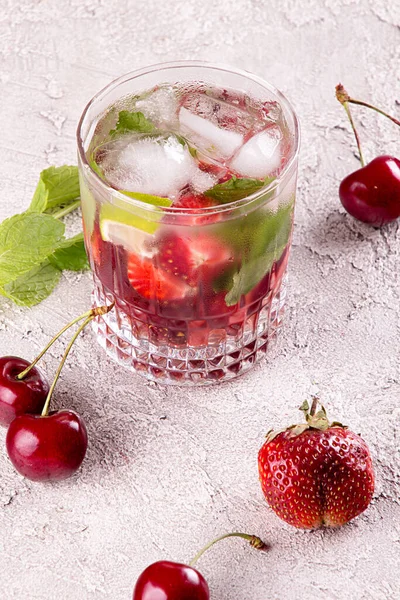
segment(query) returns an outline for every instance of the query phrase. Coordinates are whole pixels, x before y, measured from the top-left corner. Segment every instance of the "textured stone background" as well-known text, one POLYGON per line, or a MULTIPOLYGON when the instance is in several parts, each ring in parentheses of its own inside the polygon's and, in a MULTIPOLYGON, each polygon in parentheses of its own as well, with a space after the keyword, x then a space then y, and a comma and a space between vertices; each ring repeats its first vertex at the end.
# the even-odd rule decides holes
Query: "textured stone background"
MULTIPOLYGON (((240 529, 260 534, 272 545, 268 555, 253 552, 238 541, 226 541, 200 561, 215 600, 388 600, 400 598, 399 408, 400 390, 399 313, 400 223, 376 231, 354 221, 342 211, 337 194, 339 180, 357 165, 352 138, 343 111, 334 99, 334 87, 341 79, 354 95, 373 100, 400 115, 400 5, 398 0, 235 0, 136 1, 108 0, 0 0, 0 95, 1 117, 0 166, 0 219, 26 208, 41 170, 49 165, 75 161, 75 127, 88 98, 117 75, 151 63, 179 58, 217 60, 253 71, 286 91, 300 114, 303 136, 294 244, 290 267, 290 283, 286 326, 271 359, 238 382, 211 389, 169 389, 150 384, 110 363, 88 332, 80 339, 56 392, 56 405, 78 409, 88 424, 90 447, 83 467, 74 479, 55 485, 34 484, 15 474, 3 450, 0 455, 0 597, 6 599, 129 599, 138 573, 150 562, 166 557, 186 561, 207 541, 220 533, 240 529), (376 494, 370 509, 353 523, 337 531, 300 532, 280 522, 266 506, 257 481, 256 454, 268 428, 296 420, 299 403, 317 389, 332 414, 363 434, 373 450, 377 474, 376 494)), ((91 285, 89 275, 66 274, 53 297, 30 311, 0 301, 0 353, 33 357, 65 320, 87 309, 91 285)), ((368 159, 381 152, 399 154, 399 129, 361 108, 356 115, 368 159)), ((61 349, 59 344, 44 362, 49 374, 55 370, 61 349)), ((69 219, 71 227, 78 225, 78 216, 69 219)))

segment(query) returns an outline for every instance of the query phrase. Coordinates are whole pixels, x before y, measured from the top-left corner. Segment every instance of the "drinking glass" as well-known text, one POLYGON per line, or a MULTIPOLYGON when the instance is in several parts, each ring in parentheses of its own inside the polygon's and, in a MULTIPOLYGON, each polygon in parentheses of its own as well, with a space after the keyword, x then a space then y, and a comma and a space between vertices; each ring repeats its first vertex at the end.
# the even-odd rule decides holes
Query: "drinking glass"
MULTIPOLYGON (((116 362, 156 382, 181 385, 205 385, 234 378, 245 372, 266 355, 282 324, 286 291, 286 273, 291 242, 299 147, 299 130, 296 114, 283 94, 262 79, 249 73, 215 64, 187 61, 156 65, 127 74, 114 81, 93 97, 84 110, 77 131, 78 157, 85 242, 94 279, 93 302, 95 306, 115 302, 114 310, 94 321, 94 328, 99 343, 116 362), (161 84, 200 82, 206 86, 237 90, 264 104, 271 111, 280 110, 285 124, 283 164, 277 177, 256 192, 239 200, 198 210, 154 206, 129 197, 108 185, 91 167, 87 152, 92 138, 98 130, 99 122, 114 104, 123 98, 137 94, 161 84), (123 244, 114 244, 103 239, 99 223, 100 210, 118 211, 120 222, 132 223, 132 244, 143 231, 154 235, 154 246, 165 234, 180 242, 170 249, 180 259, 184 260, 187 249, 196 245, 212 247, 213 240, 222 240, 230 249, 225 261, 223 249, 216 261, 218 270, 212 284, 199 268, 190 295, 168 302, 164 300, 163 282, 144 277, 147 292, 144 296, 139 293, 142 282, 135 289, 129 276, 132 256, 123 244)), ((147 267, 162 268, 160 255, 156 252, 145 259, 147 267)))

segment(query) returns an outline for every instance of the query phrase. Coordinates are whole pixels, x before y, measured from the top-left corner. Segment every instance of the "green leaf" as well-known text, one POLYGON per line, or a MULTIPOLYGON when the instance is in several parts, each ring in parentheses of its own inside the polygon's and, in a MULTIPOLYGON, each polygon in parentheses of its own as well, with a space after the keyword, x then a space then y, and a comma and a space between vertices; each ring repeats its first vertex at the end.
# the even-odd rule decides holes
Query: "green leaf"
POLYGON ((254 288, 271 269, 274 262, 279 260, 289 241, 292 225, 292 218, 293 204, 292 202, 279 209, 276 213, 266 212, 262 214, 258 211, 241 220, 240 232, 230 232, 237 251, 241 253, 242 263, 240 268, 233 276, 230 283, 227 287, 228 291, 225 300, 227 306, 235 305, 242 295, 246 294, 254 288))
POLYGON ((89 269, 89 265, 84 243, 84 237, 82 232, 75 236, 64 241, 54 253, 48 257, 51 264, 61 270, 68 270, 77 271, 89 269))
POLYGON ((58 246, 63 239, 64 229, 64 224, 48 215, 33 212, 14 215, 0 224, 0 286, 4 288, 4 285, 13 281, 36 266, 40 265, 58 246))
POLYGON ((18 305, 23 306, 32 306, 40 302, 49 296, 59 281, 61 274, 60 270, 55 267, 46 260, 41 265, 34 267, 28 272, 11 282, 4 285, 0 289, 0 293, 10 299, 18 305))
POLYGON ((110 131, 110 135, 113 136, 119 133, 125 133, 129 131, 133 131, 139 133, 153 133, 155 130, 155 126, 146 118, 142 112, 137 112, 124 110, 119 112, 119 117, 115 129, 110 131))
POLYGON ((276 178, 272 177, 268 177, 263 180, 246 178, 238 178, 234 176, 226 182, 219 184, 217 184, 212 188, 204 193, 204 195, 213 199, 223 204, 240 200, 258 191, 270 183, 276 178))
POLYGON ((67 204, 72 200, 76 199, 80 194, 79 186, 78 167, 65 165, 60 167, 50 167, 41 172, 39 182, 28 210, 30 212, 37 212, 42 213, 60 205, 67 204))
POLYGON ((198 154, 198 153, 197 149, 191 146, 186 138, 180 135, 176 134, 175 133, 175 137, 180 144, 188 149, 189 152, 193 158, 197 158, 198 154))
POLYGON ((272 267, 274 260, 274 253, 268 255, 259 257, 251 261, 245 263, 242 267, 233 277, 232 285, 229 292, 226 294, 225 299, 227 306, 232 306, 238 303, 241 296, 251 291, 261 280, 264 276, 272 267))
POLYGON ((93 171, 103 180, 105 179, 104 173, 100 166, 97 163, 94 157, 96 150, 92 152, 89 162, 89 164, 93 171))

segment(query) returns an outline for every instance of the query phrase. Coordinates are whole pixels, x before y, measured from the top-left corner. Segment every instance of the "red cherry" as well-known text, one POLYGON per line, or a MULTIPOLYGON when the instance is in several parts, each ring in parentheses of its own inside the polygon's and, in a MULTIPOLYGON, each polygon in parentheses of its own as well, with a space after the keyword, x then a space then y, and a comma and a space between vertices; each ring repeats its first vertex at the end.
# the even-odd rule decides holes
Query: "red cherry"
POLYGON ((378 227, 396 220, 400 215, 400 160, 391 156, 379 156, 363 167, 347 176, 340 184, 339 193, 340 199, 347 212, 357 219, 378 227))
POLYGON ((159 561, 149 566, 140 576, 136 584, 133 594, 133 600, 209 600, 209 590, 208 585, 202 574, 192 567, 182 564, 166 561, 159 561))
POLYGON ((36 481, 52 481, 64 479, 72 475, 80 466, 85 456, 87 445, 87 433, 85 425, 81 417, 74 412, 69 410, 52 411, 48 416, 22 415, 16 418, 9 427, 6 438, 6 446, 9 457, 17 471, 29 479, 36 481))
POLYGON ((23 379, 19 379, 16 377, 28 367, 30 363, 24 359, 13 356, 0 357, 0 425, 7 426, 18 416, 27 413, 40 414, 43 408, 49 390, 49 386, 47 381, 43 374, 37 367, 33 367, 23 379))

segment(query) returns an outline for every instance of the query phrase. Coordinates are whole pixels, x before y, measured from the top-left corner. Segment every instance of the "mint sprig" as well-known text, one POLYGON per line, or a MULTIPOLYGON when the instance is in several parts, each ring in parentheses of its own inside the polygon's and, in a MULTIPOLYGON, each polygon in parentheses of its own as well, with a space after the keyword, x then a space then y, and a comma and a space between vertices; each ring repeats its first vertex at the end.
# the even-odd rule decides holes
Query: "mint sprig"
POLYGON ((88 269, 89 265, 84 243, 84 237, 82 231, 76 235, 62 242, 56 250, 48 257, 51 264, 60 270, 66 270, 79 271, 88 269))
POLYGON ((0 290, 1 293, 16 304, 22 306, 32 306, 39 303, 51 294, 53 290, 58 283, 61 277, 61 271, 47 260, 40 265, 35 267, 28 272, 11 282, 6 284, 0 290))
POLYGON ((132 131, 139 133, 154 133, 156 129, 152 122, 146 118, 142 112, 124 110, 119 112, 118 120, 114 129, 110 131, 110 135, 113 136, 117 134, 132 131))
POLYGON ((24 213, 15 215, 5 220, 0 226, 0 286, 13 281, 44 261, 60 244, 63 239, 65 225, 49 215, 37 213, 24 213))
POLYGON ((27 212, 37 212, 41 213, 48 212, 52 209, 69 203, 80 196, 79 185, 78 168, 75 166, 68 166, 56 167, 52 166, 42 171, 33 198, 27 212))
POLYGON ((63 166, 46 169, 42 172, 31 203, 27 211, 4 220, 0 225, 0 294, 23 306, 31 306, 41 301, 49 295, 59 281, 62 269, 80 270, 88 267, 82 233, 69 239, 64 239, 65 226, 59 219, 79 207, 79 188, 78 169, 74 166, 63 166))
POLYGON ((220 203, 223 204, 243 199, 258 191, 272 182, 276 178, 272 177, 268 177, 262 180, 249 178, 237 178, 236 176, 232 176, 232 178, 221 184, 217 184, 203 194, 204 195, 215 200, 220 203))
POLYGON ((232 306, 238 303, 241 296, 246 294, 254 288, 272 268, 274 262, 280 259, 289 241, 292 227, 293 200, 279 208, 276 212, 256 210, 245 217, 225 226, 222 235, 230 242, 237 252, 240 265, 231 275, 229 279, 224 281, 226 293, 225 300, 227 306, 232 306))

